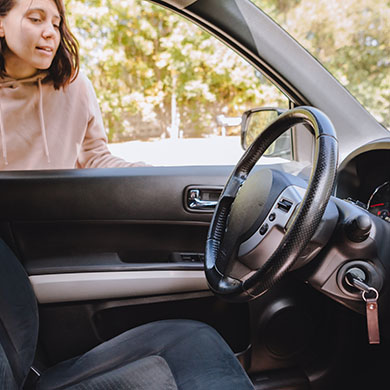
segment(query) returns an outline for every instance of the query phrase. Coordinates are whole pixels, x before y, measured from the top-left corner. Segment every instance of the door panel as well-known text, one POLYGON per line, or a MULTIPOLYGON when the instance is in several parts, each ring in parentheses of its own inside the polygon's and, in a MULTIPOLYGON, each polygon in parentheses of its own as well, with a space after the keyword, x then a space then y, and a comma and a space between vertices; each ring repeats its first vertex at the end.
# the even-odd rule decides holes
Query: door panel
POLYGON ((186 209, 186 188, 190 185, 223 186, 231 167, 201 168, 151 168, 14 173, 5 174, 0 184, 7 187, 2 216, 8 220, 16 248, 28 272, 40 303, 120 298, 144 295, 168 294, 208 289, 202 270, 204 246, 212 211, 196 213, 186 209))
POLYGON ((191 291, 208 291, 208 287, 203 271, 190 270, 172 271, 161 270, 163 271, 130 271, 108 272, 87 272, 41 275, 34 275, 30 276, 30 280, 39 303, 51 303, 105 299, 113 299, 118 298, 179 293, 191 291))
POLYGON ((177 268, 178 259, 175 253, 188 252, 202 252, 212 212, 195 213, 186 210, 184 206, 185 189, 190 185, 223 186, 232 167, 154 168, 142 168, 39 172, 1 172, 0 177, 0 207, 3 236, 17 252, 31 274, 54 272, 87 271, 89 267, 101 270, 126 270, 140 264, 161 263, 173 263, 173 268, 177 268), (104 253, 112 253, 118 256, 103 256, 92 257, 104 253))
POLYGON ((202 257, 212 211, 193 212, 185 208, 186 189, 190 186, 212 188, 223 186, 233 167, 226 167, 215 167, 100 169, 36 172, 0 172, 0 231, 4 240, 13 248, 28 272, 40 304, 40 337, 41 353, 47 365, 84 352, 103 341, 130 328, 154 320, 173 318, 190 318, 209 323, 217 329, 238 353, 247 347, 249 334, 247 304, 237 305, 228 304, 213 296, 204 277, 202 257))
POLYGON ((96 169, 52 171, 1 172, 0 177, 2 219, 10 219, 14 221, 67 221, 75 220, 96 221, 100 220, 109 221, 124 221, 128 220, 153 221, 210 221, 210 215, 190 213, 183 207, 184 190, 188 185, 223 186, 232 169, 229 165, 218 167, 162 167, 96 169))
POLYGON ((125 271, 145 269, 182 269, 186 264, 192 268, 193 263, 181 260, 176 254, 181 253, 203 252, 208 227, 207 223, 199 222, 189 223, 177 222, 165 223, 161 221, 140 222, 128 221, 115 222, 111 221, 80 221, 32 222, 15 222, 13 231, 17 238, 20 250, 23 254, 24 262, 29 273, 34 275, 61 272, 114 271, 125 271), (45 242, 38 245, 44 238, 45 242))

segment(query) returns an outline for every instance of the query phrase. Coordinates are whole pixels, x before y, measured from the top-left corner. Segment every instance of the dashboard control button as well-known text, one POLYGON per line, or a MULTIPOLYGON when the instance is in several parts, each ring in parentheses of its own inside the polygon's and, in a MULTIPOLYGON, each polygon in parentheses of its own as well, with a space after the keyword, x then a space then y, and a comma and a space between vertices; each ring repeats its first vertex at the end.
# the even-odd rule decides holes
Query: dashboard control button
POLYGON ((259 231, 259 232, 261 235, 265 235, 268 230, 269 226, 267 223, 264 223, 261 227, 259 231))
POLYGON ((283 199, 279 201, 277 205, 277 208, 287 213, 288 213, 293 204, 292 202, 286 199, 283 199))
POLYGON ((354 242, 362 242, 367 239, 370 233, 371 228, 372 224, 369 216, 365 214, 359 214, 351 219, 346 223, 345 228, 346 234, 349 239, 354 242))

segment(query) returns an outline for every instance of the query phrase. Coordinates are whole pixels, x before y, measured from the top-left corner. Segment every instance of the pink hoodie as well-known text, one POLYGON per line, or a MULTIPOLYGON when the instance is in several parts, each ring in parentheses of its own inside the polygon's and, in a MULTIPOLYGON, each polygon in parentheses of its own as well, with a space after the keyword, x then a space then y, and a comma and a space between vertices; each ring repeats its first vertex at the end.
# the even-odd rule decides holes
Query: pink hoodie
POLYGON ((19 80, 8 78, 0 78, 0 170, 60 169, 108 167, 123 167, 145 165, 141 163, 130 163, 120 158, 113 156, 108 149, 106 136, 100 110, 92 84, 87 77, 80 73, 74 82, 68 86, 59 90, 55 90, 52 84, 42 84, 41 80, 47 75, 42 73, 30 78, 19 80))

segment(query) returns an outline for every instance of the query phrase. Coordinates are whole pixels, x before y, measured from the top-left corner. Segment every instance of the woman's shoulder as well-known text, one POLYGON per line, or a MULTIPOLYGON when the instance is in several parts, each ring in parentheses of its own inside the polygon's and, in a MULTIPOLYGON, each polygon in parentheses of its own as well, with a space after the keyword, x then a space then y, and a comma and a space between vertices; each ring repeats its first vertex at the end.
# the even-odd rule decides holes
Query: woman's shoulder
POLYGON ((77 75, 70 83, 65 89, 67 88, 72 89, 87 89, 91 88, 92 85, 91 82, 87 76, 83 71, 79 71, 77 75))
POLYGON ((88 99, 95 98, 95 94, 93 86, 91 82, 87 76, 84 72, 80 71, 74 80, 62 90, 64 93, 80 98, 84 97, 88 99))

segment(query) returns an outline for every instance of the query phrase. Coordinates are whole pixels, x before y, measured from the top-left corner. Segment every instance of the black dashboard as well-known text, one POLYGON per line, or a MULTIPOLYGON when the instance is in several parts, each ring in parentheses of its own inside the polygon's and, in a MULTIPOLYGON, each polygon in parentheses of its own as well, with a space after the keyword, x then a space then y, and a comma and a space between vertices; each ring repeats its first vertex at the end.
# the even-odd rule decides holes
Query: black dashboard
POLYGON ((335 195, 339 198, 348 200, 368 210, 373 214, 389 222, 390 222, 390 141, 379 144, 377 149, 373 149, 357 153, 340 167, 335 191, 335 195))
MULTIPOLYGON (((390 301, 390 296, 388 288, 388 276, 390 272, 389 258, 390 248, 388 238, 390 234, 390 138, 382 141, 363 146, 344 159, 338 170, 333 200, 338 210, 338 217, 337 226, 327 246, 321 251, 317 257, 316 269, 309 278, 309 283, 323 293, 353 310, 365 315, 365 307, 361 292, 357 289, 351 289, 346 280, 346 274, 351 269, 359 269, 362 273, 364 282, 381 293, 381 307, 387 306, 390 301), (370 212, 373 218, 368 218, 370 212)), ((390 321, 390 312, 383 313, 382 317, 386 316, 386 321, 390 321)))

